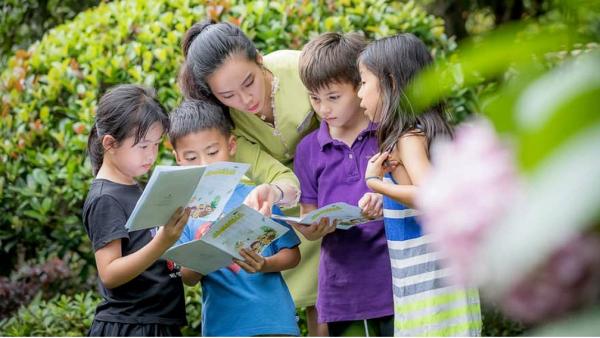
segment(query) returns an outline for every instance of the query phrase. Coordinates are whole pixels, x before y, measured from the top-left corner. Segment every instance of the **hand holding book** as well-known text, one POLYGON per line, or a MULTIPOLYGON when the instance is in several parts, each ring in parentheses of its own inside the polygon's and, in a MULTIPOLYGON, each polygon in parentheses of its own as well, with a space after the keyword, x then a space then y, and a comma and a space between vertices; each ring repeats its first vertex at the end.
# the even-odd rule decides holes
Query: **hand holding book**
POLYGON ((265 267, 267 259, 260 254, 252 250, 246 248, 242 248, 239 252, 240 256, 245 260, 242 260, 235 258, 232 260, 247 272, 250 273, 263 272, 263 268, 265 267))
POLYGON ((309 225, 302 224, 291 221, 289 223, 299 232, 307 239, 311 241, 319 240, 326 235, 335 231, 337 226, 338 220, 334 219, 332 222, 328 217, 320 218, 318 222, 315 222, 309 225))
POLYGON ((295 217, 276 215, 270 216, 275 219, 279 219, 288 222, 293 222, 306 225, 312 225, 316 223, 320 223, 326 217, 331 222, 330 227, 335 223, 335 227, 334 228, 346 230, 356 225, 366 223, 376 219, 364 215, 363 210, 359 207, 350 205, 343 202, 337 202, 312 211, 301 217, 295 217))

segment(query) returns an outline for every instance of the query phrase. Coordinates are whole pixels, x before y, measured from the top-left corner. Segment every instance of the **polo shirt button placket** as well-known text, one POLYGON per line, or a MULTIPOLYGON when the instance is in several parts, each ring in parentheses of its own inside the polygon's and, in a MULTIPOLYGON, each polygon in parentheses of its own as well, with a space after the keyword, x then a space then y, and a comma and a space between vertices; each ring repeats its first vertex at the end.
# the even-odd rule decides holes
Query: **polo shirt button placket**
MULTIPOLYGON (((356 161, 352 161, 354 162, 350 165, 352 169, 351 170, 351 176, 355 177, 358 176, 359 176, 358 169, 359 171, 358 164, 356 161)), ((354 159, 354 155, 352 151, 350 151, 350 152, 348 155, 349 159, 352 160, 354 159)))

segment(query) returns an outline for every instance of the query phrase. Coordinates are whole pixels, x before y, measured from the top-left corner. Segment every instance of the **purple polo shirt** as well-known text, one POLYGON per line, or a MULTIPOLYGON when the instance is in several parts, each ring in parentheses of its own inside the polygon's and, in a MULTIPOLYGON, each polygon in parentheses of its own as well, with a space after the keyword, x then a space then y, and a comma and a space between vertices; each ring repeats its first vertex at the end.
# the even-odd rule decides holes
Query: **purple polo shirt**
MULTIPOLYGON (((376 221, 359 225, 347 230, 338 230, 325 236, 322 241, 318 279, 317 308, 320 322, 359 320, 393 315, 392 275, 383 222, 376 221)), ((326 122, 321 122, 320 128, 304 137, 297 146, 294 164, 296 174, 300 182, 302 203, 314 204, 320 207, 336 202, 345 202, 355 206, 365 193, 370 192, 364 181, 364 175, 369 158, 377 152, 377 143, 375 133, 375 126, 371 125, 361 132, 351 147, 331 137, 326 122)))

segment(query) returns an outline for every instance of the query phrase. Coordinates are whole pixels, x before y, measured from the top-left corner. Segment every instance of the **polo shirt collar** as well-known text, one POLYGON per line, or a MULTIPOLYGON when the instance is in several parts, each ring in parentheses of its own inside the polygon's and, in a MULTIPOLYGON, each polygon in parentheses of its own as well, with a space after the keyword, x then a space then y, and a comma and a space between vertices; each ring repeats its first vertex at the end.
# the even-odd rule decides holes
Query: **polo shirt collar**
MULTIPOLYGON (((325 121, 321 121, 319 129, 317 132, 317 140, 322 151, 326 146, 335 142, 340 142, 333 139, 330 135, 327 123, 325 121)), ((367 127, 359 133, 358 137, 363 137, 367 134, 374 133, 377 129, 377 123, 370 122, 367 127)))

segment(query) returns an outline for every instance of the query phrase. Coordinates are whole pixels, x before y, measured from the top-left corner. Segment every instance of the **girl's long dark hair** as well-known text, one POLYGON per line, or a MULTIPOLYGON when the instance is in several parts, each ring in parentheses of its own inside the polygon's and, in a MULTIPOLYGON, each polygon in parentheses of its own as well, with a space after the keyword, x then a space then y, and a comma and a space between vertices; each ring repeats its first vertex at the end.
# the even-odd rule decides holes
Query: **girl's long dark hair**
POLYGON ((387 150, 397 142, 399 138, 409 133, 420 132, 426 136, 429 148, 433 139, 441 136, 452 137, 453 133, 445 112, 444 105, 440 103, 429 108, 420 114, 414 111, 405 93, 406 88, 420 71, 432 63, 433 59, 424 43, 411 33, 404 33, 374 41, 360 55, 359 62, 378 78, 381 95, 379 108, 377 114, 381 116, 381 121, 378 129, 377 136, 381 151, 387 150))
POLYGON ((109 135, 114 138, 117 146, 130 136, 134 136, 134 145, 140 142, 154 123, 159 122, 162 126, 165 133, 169 129, 169 119, 163 106, 158 102, 152 89, 138 85, 117 85, 109 90, 101 97, 97 107, 95 119, 88 138, 87 151, 91 162, 93 175, 96 176, 103 162, 104 154, 104 148, 102 142, 104 136, 109 135))

